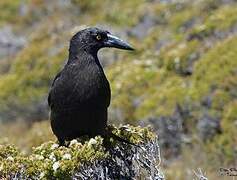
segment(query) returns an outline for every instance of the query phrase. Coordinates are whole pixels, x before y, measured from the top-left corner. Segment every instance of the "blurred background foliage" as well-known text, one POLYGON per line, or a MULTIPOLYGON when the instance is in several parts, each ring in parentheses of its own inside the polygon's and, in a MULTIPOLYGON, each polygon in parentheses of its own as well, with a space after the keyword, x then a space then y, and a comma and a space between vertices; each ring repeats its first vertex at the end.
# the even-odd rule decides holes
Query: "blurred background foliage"
POLYGON ((109 49, 100 51, 99 55, 111 85, 112 91, 112 102, 109 112, 110 123, 118 124, 151 125, 158 135, 162 151, 164 169, 167 178, 174 179, 183 179, 191 177, 193 169, 202 168, 210 178, 217 178, 219 167, 236 167, 237 159, 237 18, 237 2, 233 0, 139 0, 135 1, 83 0, 60 0, 56 1, 44 0, 1 0, 0 7, 0 142, 4 143, 9 142, 18 145, 25 153, 29 153, 32 146, 36 146, 49 139, 55 139, 51 132, 48 119, 47 94, 53 78, 63 66, 67 58, 69 38, 76 32, 88 26, 97 26, 106 29, 129 41, 137 50, 132 53, 109 49))

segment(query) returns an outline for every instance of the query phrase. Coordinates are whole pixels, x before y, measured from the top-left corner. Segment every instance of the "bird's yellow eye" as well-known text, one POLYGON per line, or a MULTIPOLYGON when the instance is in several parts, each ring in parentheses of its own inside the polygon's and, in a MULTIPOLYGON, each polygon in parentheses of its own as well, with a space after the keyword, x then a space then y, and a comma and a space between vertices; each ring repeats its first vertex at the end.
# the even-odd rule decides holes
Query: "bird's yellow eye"
POLYGON ((98 34, 96 37, 96 38, 98 41, 102 39, 101 35, 98 34))

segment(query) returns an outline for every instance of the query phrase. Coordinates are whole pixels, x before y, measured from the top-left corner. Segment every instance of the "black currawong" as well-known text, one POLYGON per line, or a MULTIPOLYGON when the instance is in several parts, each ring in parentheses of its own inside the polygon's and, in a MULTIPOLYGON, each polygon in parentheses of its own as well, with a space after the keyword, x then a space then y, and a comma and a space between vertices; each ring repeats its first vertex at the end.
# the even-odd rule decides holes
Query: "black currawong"
POLYGON ((69 57, 67 62, 63 69, 57 74, 53 81, 48 98, 48 103, 51 110, 50 117, 52 130, 57 137, 60 145, 65 145, 65 141, 69 141, 76 138, 87 135, 87 136, 92 137, 99 135, 106 137, 110 136, 117 140, 131 144, 133 144, 113 134, 107 129, 107 110, 110 104, 111 94, 110 85, 107 79, 97 56, 98 50, 105 47, 111 47, 128 50, 133 50, 133 48, 127 43, 106 31, 96 28, 87 28, 77 33, 71 38, 69 52, 69 57))

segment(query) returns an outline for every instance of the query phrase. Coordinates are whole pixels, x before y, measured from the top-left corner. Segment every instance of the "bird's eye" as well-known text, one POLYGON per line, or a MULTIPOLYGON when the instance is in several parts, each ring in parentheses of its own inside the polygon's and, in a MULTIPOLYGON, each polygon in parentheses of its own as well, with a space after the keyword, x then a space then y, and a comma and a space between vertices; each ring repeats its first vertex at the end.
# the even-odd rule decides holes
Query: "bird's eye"
POLYGON ((102 38, 101 35, 98 34, 96 37, 96 38, 99 42, 102 38))

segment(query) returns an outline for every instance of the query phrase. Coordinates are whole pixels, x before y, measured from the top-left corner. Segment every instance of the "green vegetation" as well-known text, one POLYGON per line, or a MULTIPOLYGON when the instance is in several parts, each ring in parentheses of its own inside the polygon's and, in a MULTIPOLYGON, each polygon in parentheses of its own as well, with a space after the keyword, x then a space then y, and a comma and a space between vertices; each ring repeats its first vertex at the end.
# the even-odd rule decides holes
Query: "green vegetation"
MULTIPOLYGON (((106 150, 103 144, 103 138, 98 136, 82 142, 82 143, 76 140, 72 140, 69 145, 69 147, 61 147, 56 143, 52 141, 46 142, 37 147, 33 148, 32 154, 26 155, 22 153, 13 145, 5 144, 7 145, 0 145, 0 178, 10 178, 15 176, 33 179, 50 179, 55 178, 64 179, 68 179, 83 166, 93 164, 93 162, 102 160, 106 158, 110 155, 106 150)), ((119 128, 111 127, 115 133, 121 137, 126 139, 133 143, 140 144, 146 143, 155 140, 156 135, 147 128, 134 127, 127 125, 129 126, 123 126, 119 128)), ((110 148, 115 147, 118 142, 113 142, 110 148)))
POLYGON ((1 8, 0 17, 0 26, 5 23, 8 22, 15 23, 16 21, 16 15, 18 14, 20 3, 20 1, 10 1, 12 2, 5 0, 4 0, 0 2, 0 10, 1 8))
POLYGON ((237 139, 236 127, 237 107, 237 102, 235 101, 225 105, 224 110, 225 108, 225 112, 224 116, 222 120, 223 134, 220 135, 216 137, 213 141, 214 142, 209 142, 206 149, 207 153, 212 153, 210 157, 209 158, 211 162, 220 162, 219 165, 222 166, 224 165, 227 166, 230 164, 234 164, 237 156, 237 149, 236 145, 237 139))
POLYGON ((102 145, 102 138, 98 137, 86 142, 83 145, 75 140, 71 142, 70 148, 62 147, 58 147, 58 144, 51 141, 43 144, 41 146, 34 148, 32 154, 27 157, 21 154, 14 146, 10 145, 0 146, 0 153, 1 151, 0 160, 0 165, 1 169, 0 178, 8 178, 11 174, 13 175, 23 171, 25 173, 23 177, 33 178, 37 178, 46 179, 54 177, 63 179, 71 176, 73 171, 81 165, 86 162, 92 162, 101 158, 105 158, 106 154, 104 149, 102 145))

